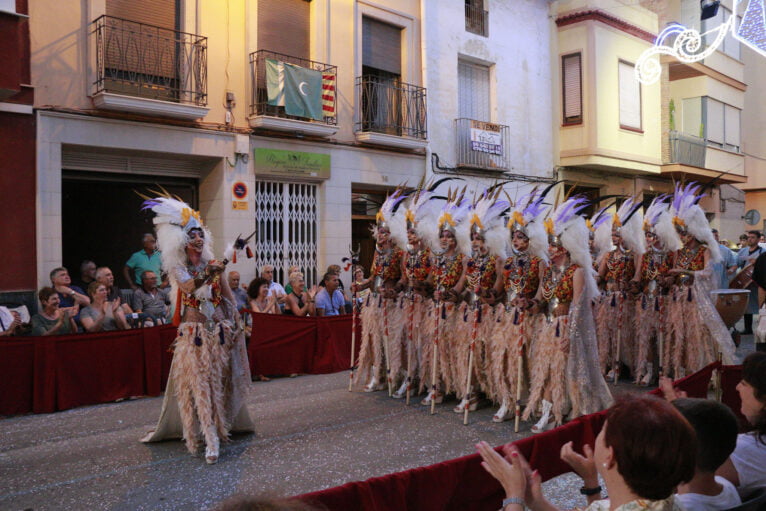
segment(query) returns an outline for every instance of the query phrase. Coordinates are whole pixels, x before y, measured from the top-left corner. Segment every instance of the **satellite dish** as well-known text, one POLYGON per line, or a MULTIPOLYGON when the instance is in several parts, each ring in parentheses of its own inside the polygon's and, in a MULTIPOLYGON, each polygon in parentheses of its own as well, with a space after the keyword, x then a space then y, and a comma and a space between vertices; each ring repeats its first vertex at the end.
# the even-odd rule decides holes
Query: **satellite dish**
POLYGON ((755 209, 751 209, 746 212, 743 218, 748 225, 754 225, 759 222, 761 217, 759 212, 755 209))

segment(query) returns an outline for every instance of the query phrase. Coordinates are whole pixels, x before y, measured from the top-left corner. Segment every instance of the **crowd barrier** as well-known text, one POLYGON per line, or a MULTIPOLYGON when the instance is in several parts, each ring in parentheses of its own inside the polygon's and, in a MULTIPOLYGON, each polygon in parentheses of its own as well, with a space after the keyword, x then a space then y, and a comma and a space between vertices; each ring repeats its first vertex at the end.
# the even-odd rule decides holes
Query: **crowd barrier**
MULTIPOLYGON (((122 331, 60 336, 4 338, 0 343, 0 372, 3 376, 0 386, 0 416, 30 413, 48 413, 80 406, 103 403, 136 396, 157 396, 164 390, 172 358, 169 348, 176 336, 175 326, 167 326, 122 331)), ((300 318, 276 315, 253 314, 253 331, 248 348, 252 374, 280 375, 296 373, 311 374, 325 374, 350 369, 351 316, 300 318)))
MULTIPOLYGON (((497 511, 505 494, 499 483, 480 466, 481 459, 477 453, 433 465, 400 472, 301 495, 295 498, 331 509, 363 509, 372 511, 437 510, 458 510, 497 511)), ((575 450, 581 451, 584 444, 593 445, 606 417, 605 411, 578 418, 550 431, 522 439, 513 443, 529 461, 532 467, 538 469, 544 481, 571 471, 570 467, 560 459, 559 453, 562 445, 572 440, 575 450)), ((723 366, 716 362, 689 376, 676 382, 676 386, 685 391, 691 397, 705 397, 713 372, 719 368, 733 376, 724 378, 732 382, 739 367, 723 366)), ((731 395, 724 386, 723 397, 731 399, 731 395)), ((731 402, 724 401, 727 405, 732 406, 731 402)))

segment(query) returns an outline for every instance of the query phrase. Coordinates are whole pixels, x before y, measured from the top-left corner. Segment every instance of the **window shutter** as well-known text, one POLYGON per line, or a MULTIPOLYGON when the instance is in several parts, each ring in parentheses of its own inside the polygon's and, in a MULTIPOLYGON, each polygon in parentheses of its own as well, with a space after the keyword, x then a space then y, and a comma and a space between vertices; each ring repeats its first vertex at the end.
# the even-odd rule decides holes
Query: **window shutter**
POLYGON ((640 130, 642 126, 641 123, 641 97, 640 84, 635 76, 634 65, 620 61, 618 65, 619 93, 619 118, 620 126, 640 130))
POLYGON ((401 75, 401 28, 364 16, 362 20, 362 40, 363 66, 385 71, 397 75, 401 75))
POLYGON ((701 137, 701 132, 700 128, 703 124, 702 117, 702 104, 700 96, 693 98, 686 98, 682 100, 682 129, 683 133, 697 137, 701 137))
POLYGON ((458 61, 458 86, 459 114, 459 118, 466 118, 486 122, 490 122, 490 98, 489 69, 487 66, 483 66, 463 61, 458 61))
POLYGON ((257 13, 258 21, 258 49, 271 51, 304 59, 310 59, 310 3, 305 0, 259 0, 257 13))
POLYGON ((581 91, 582 87, 581 74, 581 53, 567 55, 562 57, 563 104, 563 121, 565 124, 570 123, 582 122, 582 98, 581 91))
POLYGON ((106 15, 155 26, 171 30, 179 30, 179 26, 177 14, 177 0, 106 0, 106 15))
POLYGON ((740 144, 740 110, 729 105, 725 105, 725 140, 726 144, 739 148, 740 144))
POLYGON ((711 98, 707 98, 706 101, 707 106, 706 127, 706 138, 710 141, 719 144, 724 144, 725 140, 724 135, 724 104, 711 98))

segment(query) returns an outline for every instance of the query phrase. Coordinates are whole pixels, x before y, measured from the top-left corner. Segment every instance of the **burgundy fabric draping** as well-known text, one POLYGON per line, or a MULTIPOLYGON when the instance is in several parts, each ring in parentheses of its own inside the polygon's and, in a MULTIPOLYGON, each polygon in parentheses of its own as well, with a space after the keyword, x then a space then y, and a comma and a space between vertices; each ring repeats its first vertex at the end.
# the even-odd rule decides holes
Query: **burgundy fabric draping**
MULTIPOLYGON (((695 373, 674 382, 674 387, 678 388, 686 392, 689 398, 707 398, 709 385, 714 371, 722 367, 720 362, 716 361, 706 366, 695 373)), ((658 388, 650 392, 650 394, 662 397, 662 391, 658 388)))
MULTIPOLYGON (((297 373, 308 374, 326 374, 350 369, 351 331, 352 316, 348 315, 325 317, 301 317, 256 313, 252 313, 253 325, 248 351, 252 375, 280 375, 297 373)), ((360 341, 360 328, 357 324, 355 351, 358 355, 360 341)))
POLYGON ((26 413, 32 410, 34 395, 35 349, 35 343, 25 338, 4 338, 0 343, 0 375, 2 375, 2 385, 3 389, 0 393, 0 415, 8 415, 26 413))

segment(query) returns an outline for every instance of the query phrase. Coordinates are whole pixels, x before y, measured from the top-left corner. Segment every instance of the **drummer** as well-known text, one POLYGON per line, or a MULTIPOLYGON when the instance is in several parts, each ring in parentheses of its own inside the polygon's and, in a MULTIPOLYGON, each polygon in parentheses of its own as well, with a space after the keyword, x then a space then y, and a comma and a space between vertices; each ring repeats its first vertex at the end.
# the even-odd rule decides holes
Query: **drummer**
MULTIPOLYGON (((765 251, 759 244, 761 232, 757 230, 751 230, 747 232, 747 245, 740 250, 737 255, 737 267, 744 268, 754 263, 758 256, 765 251)), ((751 281, 746 289, 750 290, 750 295, 744 317, 745 330, 741 333, 744 335, 753 335, 752 327, 753 319, 753 315, 758 313, 758 287, 756 283, 751 281)))
POLYGON ((737 256, 726 244, 721 242, 719 236, 719 232, 716 228, 712 229, 713 237, 719 245, 722 258, 722 261, 713 264, 713 270, 717 276, 716 283, 719 289, 727 289, 729 286, 729 282, 730 278, 737 269, 737 256))

